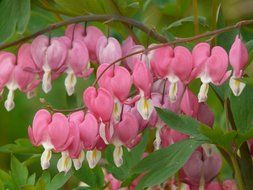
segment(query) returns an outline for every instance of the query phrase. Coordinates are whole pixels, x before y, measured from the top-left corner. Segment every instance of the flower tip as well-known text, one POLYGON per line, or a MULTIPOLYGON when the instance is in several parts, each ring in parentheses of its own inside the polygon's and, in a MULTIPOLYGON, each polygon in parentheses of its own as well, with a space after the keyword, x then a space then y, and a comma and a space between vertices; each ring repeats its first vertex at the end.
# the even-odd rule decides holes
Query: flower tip
POLYGON ((121 146, 117 147, 115 147, 113 154, 113 156, 114 162, 117 167, 120 167, 123 163, 123 150, 121 146))
POLYGON ((247 85, 245 84, 242 82, 241 82, 233 77, 231 77, 229 83, 229 85, 232 91, 235 96, 240 96, 240 95, 245 87, 247 85))

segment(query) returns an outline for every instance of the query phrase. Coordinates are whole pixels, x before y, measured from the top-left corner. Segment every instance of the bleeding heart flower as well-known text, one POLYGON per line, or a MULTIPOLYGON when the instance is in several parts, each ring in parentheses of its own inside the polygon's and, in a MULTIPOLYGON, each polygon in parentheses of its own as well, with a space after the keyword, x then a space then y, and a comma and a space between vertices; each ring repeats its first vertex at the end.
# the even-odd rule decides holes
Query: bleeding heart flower
POLYGON ((48 168, 50 166, 50 162, 51 156, 52 155, 51 151, 54 147, 51 141, 49 133, 49 127, 48 127, 52 119, 51 115, 47 110, 43 109, 41 109, 36 113, 34 118, 33 121, 32 127, 29 126, 28 131, 29 137, 31 142, 34 146, 38 146, 42 145, 45 150, 44 151, 41 156, 41 166, 43 170, 48 168))
POLYGON ((230 63, 233 68, 233 74, 231 78, 229 84, 235 96, 239 96, 244 88, 245 86, 245 84, 236 79, 238 78, 242 78, 244 68, 247 63, 248 59, 248 53, 247 49, 245 45, 240 38, 240 37, 238 34, 235 39, 234 43, 233 43, 229 53, 229 59, 230 63))
POLYGON ((188 88, 185 91, 185 92, 182 99, 180 108, 182 113, 184 113, 186 115, 190 116, 194 118, 196 118, 198 113, 199 108, 199 104, 198 99, 194 93, 188 88))
POLYGON ((237 190, 237 188, 238 190, 237 185, 235 180, 227 179, 229 180, 225 180, 223 183, 223 190, 237 190))
POLYGON ((47 93, 51 90, 52 86, 51 84, 51 80, 57 78, 57 77, 61 71, 62 66, 63 67, 65 60, 67 56, 67 47, 65 43, 60 39, 59 38, 55 38, 49 39, 47 36, 41 35, 34 39, 31 45, 31 53, 34 61, 39 71, 43 71, 42 85, 42 89, 43 89, 45 93, 47 93))
POLYGON ((193 61, 192 56, 189 50, 186 48, 182 46, 177 46, 176 48, 172 49, 171 47, 167 46, 166 47, 160 48, 155 50, 152 57, 151 62, 151 67, 154 73, 158 78, 163 78, 161 79, 167 78, 170 83, 169 96, 169 98, 171 102, 175 102, 177 98, 178 82, 180 81, 184 83, 188 83, 189 82, 189 78, 192 71, 193 65, 193 61))
POLYGON ((129 36, 125 39, 127 40, 124 40, 121 47, 122 51, 122 56, 124 56, 128 55, 128 51, 134 46, 135 46, 135 42, 133 40, 131 36, 129 36))
POLYGON ((194 48, 192 52, 194 63, 194 69, 192 73, 192 77, 195 78, 200 78, 202 84, 199 91, 198 98, 199 102, 205 102, 206 100, 210 82, 216 85, 221 85, 227 80, 231 73, 231 71, 227 71, 228 63, 228 56, 226 52, 223 48, 219 46, 216 46, 212 49, 208 43, 198 43, 194 48))
POLYGON ((24 43, 19 49, 17 59, 17 65, 15 69, 14 77, 20 91, 27 93, 28 98, 31 97, 32 90, 39 84, 40 80, 36 79, 35 77, 36 77, 34 73, 29 72, 25 71, 25 68, 30 68, 34 70, 36 70, 36 66, 32 58, 31 51, 31 45, 27 43, 24 43))
POLYGON ((109 91, 100 87, 97 91, 94 87, 90 87, 86 89, 83 94, 83 99, 84 103, 93 114, 99 119, 100 119, 105 122, 109 121, 111 118, 111 117, 113 110, 113 98, 109 91))
POLYGON ((96 49, 97 43, 99 39, 99 38, 103 36, 103 34, 99 28, 93 26, 89 26, 86 28, 79 24, 70 24, 65 31, 65 36, 69 37, 71 39, 81 40, 85 43, 88 50, 89 56, 89 57, 93 62, 97 62, 96 49), (74 37, 73 36, 74 33, 74 37), (74 32, 73 31, 74 29, 74 32))
POLYGON ((115 65, 116 66, 110 68, 104 72, 104 71, 109 65, 110 64, 104 64, 100 65, 97 71, 97 77, 101 76, 100 80, 98 82, 99 86, 104 88, 111 92, 114 98, 114 102, 113 117, 116 121, 119 121, 122 110, 122 106, 127 98, 128 98, 129 94, 132 84, 132 79, 130 74, 128 70, 123 67, 115 65), (103 71, 104 73, 102 74, 103 71))
POLYGON ((137 103, 137 108, 143 119, 148 120, 151 115, 154 108, 152 104, 152 102, 150 98, 151 94, 151 89, 153 82, 153 80, 152 75, 150 71, 147 67, 145 63, 141 61, 137 61, 137 62, 135 65, 133 72, 133 82, 139 91, 141 97, 140 98, 137 103))
MULTIPOLYGON (((133 70, 135 66, 135 65, 139 63, 139 61, 141 61, 145 63, 148 68, 149 66, 149 62, 148 57, 147 55, 143 53, 138 53, 140 54, 136 54, 125 59, 126 67, 129 68, 130 71, 134 71, 133 70)), ((145 49, 145 47, 141 45, 135 45, 131 47, 126 53, 127 55, 140 51, 144 51, 145 49)))
POLYGON ((71 168, 72 164, 71 159, 73 159, 75 169, 77 170, 81 168, 84 157, 85 156, 83 151, 82 150, 82 146, 80 138, 79 126, 75 124, 77 123, 75 122, 69 122, 69 137, 67 138, 73 138, 72 142, 61 152, 62 156, 58 161, 57 166, 59 172, 65 171, 63 172, 67 173, 71 168))
POLYGON ((206 185, 205 189, 208 190, 223 190, 222 187, 219 182, 215 181, 214 182, 210 182, 210 183, 206 185))
POLYGON ((122 57, 122 53, 121 46, 117 39, 116 39, 112 37, 106 38, 105 36, 101 36, 103 37, 100 37, 97 43, 96 51, 98 60, 100 64, 108 63, 110 64, 122 57))
POLYGON ((210 149, 206 151, 201 151, 197 150, 192 154, 190 158, 185 165, 184 164, 183 170, 186 176, 186 180, 189 181, 190 184, 195 185, 199 185, 203 184, 208 183, 218 174, 221 168, 222 162, 220 156, 211 149, 210 149))
POLYGON ((18 89, 23 92, 27 93, 27 95, 31 95, 32 90, 37 86, 40 81, 35 79, 35 75, 32 73, 24 71, 24 68, 28 67, 31 68, 35 68, 34 62, 31 58, 30 49, 30 45, 28 44, 23 44, 19 49, 17 59, 14 54, 2 52, 0 54, 0 64, 4 64, 1 71, 0 76, 0 91, 4 89, 3 88, 5 85, 9 90, 8 94, 7 99, 5 102, 5 108, 9 111, 13 109, 15 105, 14 100, 14 92, 17 88, 18 89))
POLYGON ((117 167, 120 167, 123 163, 123 152, 122 145, 125 145, 129 143, 136 138, 139 129, 138 122, 134 115, 132 113, 128 112, 129 113, 124 113, 122 116, 122 120, 117 124, 115 125, 114 134, 112 138, 112 141, 115 146, 115 148, 113 154, 114 162, 117 167))
POLYGON ((76 77, 87 77, 92 73, 93 69, 90 68, 89 57, 88 50, 84 42, 75 38, 72 42, 68 37, 62 37, 66 44, 68 48, 68 53, 66 61, 65 59, 65 64, 67 76, 65 80, 65 84, 66 90, 69 96, 71 96, 74 92, 77 79, 76 77))

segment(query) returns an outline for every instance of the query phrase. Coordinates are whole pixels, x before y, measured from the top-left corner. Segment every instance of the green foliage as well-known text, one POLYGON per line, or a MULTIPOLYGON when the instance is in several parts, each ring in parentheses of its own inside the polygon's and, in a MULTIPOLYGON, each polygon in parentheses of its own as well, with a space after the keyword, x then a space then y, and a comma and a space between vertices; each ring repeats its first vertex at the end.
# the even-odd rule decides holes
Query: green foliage
POLYGON ((0 3, 0 42, 4 42, 5 41, 12 36, 16 32, 19 34, 23 34, 26 28, 29 21, 30 15, 30 0, 21 0, 23 1, 17 0, 2 0, 0 3))
POLYGON ((123 159, 123 165, 120 167, 116 167, 113 160, 113 151, 114 147, 112 146, 108 146, 105 152, 105 156, 108 162, 108 163, 105 167, 108 171, 108 172, 112 173, 114 177, 122 181, 125 181, 126 184, 128 184, 127 181, 129 180, 131 182, 132 176, 133 175, 132 170, 141 159, 146 148, 148 140, 149 132, 147 129, 146 132, 143 134, 141 142, 130 151, 124 148, 123 159))
POLYGON ((190 117, 183 115, 179 115, 171 111, 163 109, 157 108, 156 109, 156 110, 159 116, 169 127, 185 134, 190 135, 194 137, 199 139, 203 139, 205 137, 200 133, 199 129, 200 123, 196 120, 190 117))
POLYGON ((243 132, 245 132, 249 130, 253 127, 253 111, 252 107, 253 103, 253 91, 251 87, 246 86, 241 95, 238 97, 234 96, 231 92, 230 101, 231 99, 231 108, 236 126, 238 131, 243 132))
POLYGON ((141 161, 134 169, 133 172, 140 173, 144 172, 146 173, 141 179, 136 188, 137 189, 141 189, 145 187, 148 187, 161 183, 173 175, 183 166, 190 156, 195 149, 199 146, 205 142, 203 141, 199 141, 195 139, 187 139, 171 145, 167 148, 161 149, 157 151, 152 153, 141 161))
POLYGON ((76 171, 74 175, 81 181, 89 185, 89 188, 92 189, 96 190, 103 189, 104 183, 104 175, 102 170, 101 167, 95 167, 94 169, 90 169, 87 163, 83 163, 82 168, 77 171, 76 171))
POLYGON ((5 153, 13 153, 30 154, 40 153, 42 152, 41 149, 36 148, 32 146, 29 140, 30 139, 17 139, 16 141, 15 139, 15 144, 8 144, 0 147, 0 152, 5 153))

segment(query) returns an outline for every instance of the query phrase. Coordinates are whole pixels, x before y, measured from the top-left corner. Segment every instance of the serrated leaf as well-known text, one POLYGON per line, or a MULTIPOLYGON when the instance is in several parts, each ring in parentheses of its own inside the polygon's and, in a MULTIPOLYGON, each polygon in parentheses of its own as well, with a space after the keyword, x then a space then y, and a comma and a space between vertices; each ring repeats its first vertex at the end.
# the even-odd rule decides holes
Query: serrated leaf
POLYGON ((17 159, 13 156, 12 155, 11 162, 11 175, 14 181, 18 187, 19 187, 26 184, 27 182, 28 174, 28 170, 24 164, 23 164, 17 159))
POLYGON ((143 159, 143 161, 139 163, 135 169, 135 171, 139 173, 146 172, 147 172, 137 185, 136 189, 141 189, 145 187, 149 187, 163 182, 170 177, 176 173, 185 163, 196 148, 205 142, 206 141, 198 141, 194 139, 186 139, 179 142, 169 146, 170 147, 151 153, 150 155, 143 159))

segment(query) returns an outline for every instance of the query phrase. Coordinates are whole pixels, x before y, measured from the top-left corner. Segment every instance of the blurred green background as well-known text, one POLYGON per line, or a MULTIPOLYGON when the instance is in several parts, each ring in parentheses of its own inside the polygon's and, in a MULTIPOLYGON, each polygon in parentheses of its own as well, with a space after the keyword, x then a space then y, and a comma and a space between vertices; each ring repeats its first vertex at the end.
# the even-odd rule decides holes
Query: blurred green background
MULTIPOLYGON (((130 17, 142 22, 151 28, 154 28, 163 35, 170 39, 177 37, 187 37, 233 24, 244 19, 253 19, 253 0, 190 0, 74 0, 76 1, 65 0, 0 0, 0 43, 10 42, 35 32, 53 23, 61 21, 75 16, 87 14, 120 14, 124 16, 130 17), (195 11, 199 21, 199 31, 194 26, 194 10, 193 2, 197 2, 197 12, 195 11)), ((44 98, 56 108, 70 108, 64 87, 64 75, 53 82, 53 90, 48 94, 44 94, 40 86, 36 91, 36 97, 30 100, 26 99, 25 95, 17 91, 15 94, 15 109, 10 112, 6 111, 3 104, 6 97, 6 90, 0 103, 0 146, 13 142, 19 138, 27 138, 27 128, 31 123, 35 112, 42 107, 39 99, 44 98)), ((209 94, 208 102, 215 112, 217 125, 224 124, 224 115, 222 109, 212 91, 209 94)), ((128 35, 125 26, 118 22, 109 22, 110 33, 122 42, 128 35)), ((215 44, 221 45, 228 50, 239 30, 235 30, 218 36, 215 40, 215 44)), ((94 79, 94 75, 87 80, 79 80, 76 93, 77 103, 79 107, 82 103, 82 92, 94 79)), ((9 170, 10 154, 0 153, 0 169, 9 170)), ((248 26, 241 29, 241 34, 246 42, 250 41, 253 36, 253 27, 248 26)), ((132 28, 142 44, 146 45, 147 35, 136 28, 132 28)), ((64 27, 51 32, 53 36, 64 35, 64 27)), ((102 23, 93 23, 87 24, 99 26, 105 33, 107 26, 102 23)), ((191 85, 192 90, 197 92, 199 85, 199 81, 194 81, 191 85)), ((17 52, 18 47, 8 48, 8 51, 17 52)), ((196 42, 192 43, 184 44, 191 49, 196 42)), ((248 67, 247 74, 252 75, 252 68, 248 67)), ((156 42, 153 38, 150 42, 156 42)), ((209 39, 201 39, 202 41, 209 39)))

